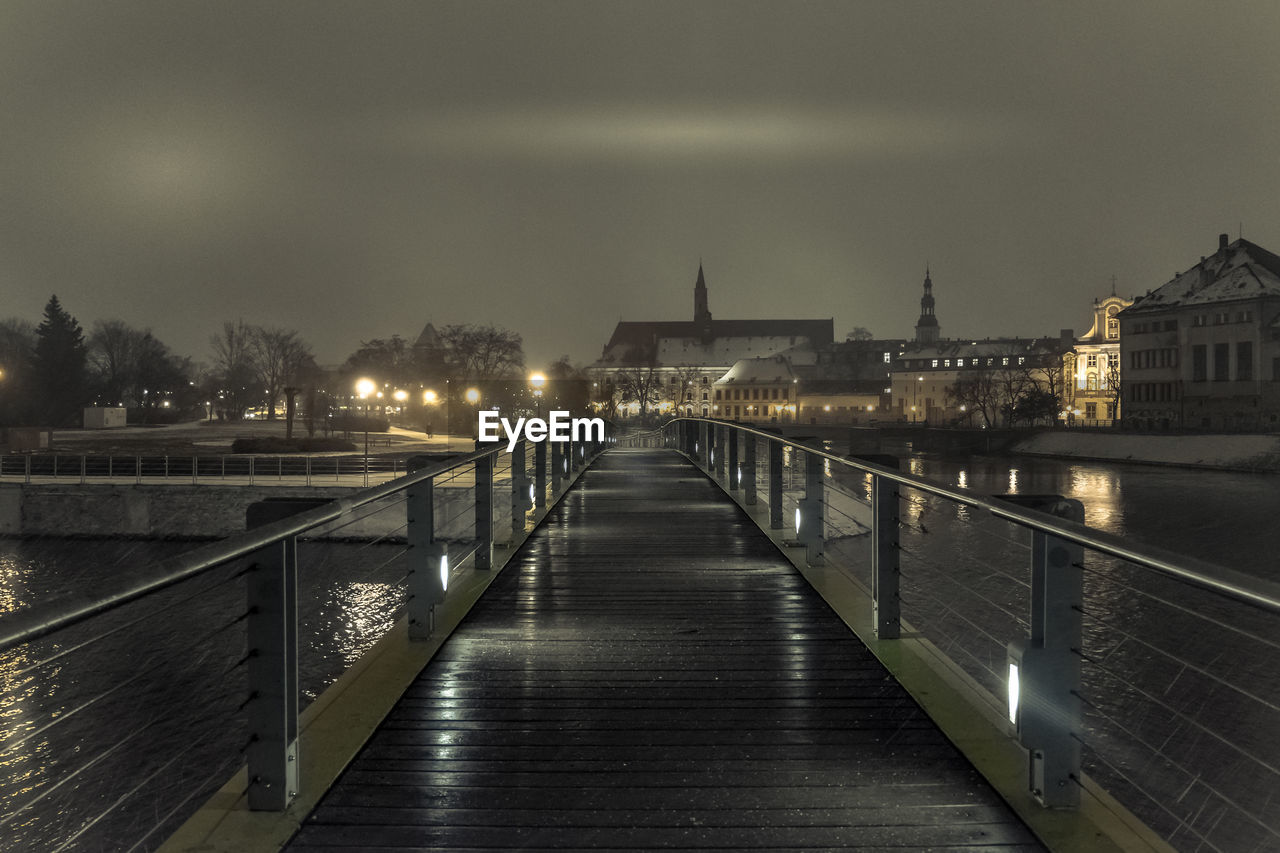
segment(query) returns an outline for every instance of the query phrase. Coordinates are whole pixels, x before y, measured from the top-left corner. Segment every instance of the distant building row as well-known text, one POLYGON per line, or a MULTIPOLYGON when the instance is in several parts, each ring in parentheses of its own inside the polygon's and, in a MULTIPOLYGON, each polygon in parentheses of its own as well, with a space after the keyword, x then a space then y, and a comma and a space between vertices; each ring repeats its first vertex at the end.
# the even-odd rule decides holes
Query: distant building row
POLYGON ((693 321, 621 322, 590 372, 604 404, 623 417, 654 413, 673 413, 767 423, 861 423, 887 421, 994 426, 1018 422, 1110 425, 1119 421, 1138 429, 1280 430, 1280 257, 1243 239, 1230 243, 1222 234, 1217 252, 1148 294, 1131 301, 1113 294, 1094 303, 1091 329, 1077 339, 1069 329, 1045 338, 949 339, 941 337, 930 273, 926 274, 914 339, 834 341, 833 320, 713 320, 702 267, 695 283, 693 321))

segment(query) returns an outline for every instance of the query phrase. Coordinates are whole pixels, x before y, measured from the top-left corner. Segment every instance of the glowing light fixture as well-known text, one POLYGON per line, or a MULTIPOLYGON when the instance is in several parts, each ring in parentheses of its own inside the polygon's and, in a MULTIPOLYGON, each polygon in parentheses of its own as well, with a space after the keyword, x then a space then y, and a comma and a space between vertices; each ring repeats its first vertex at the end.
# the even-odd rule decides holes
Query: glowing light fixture
POLYGON ((798 534, 801 527, 801 509, 797 506, 795 513, 795 529, 798 534))
POLYGON ((467 402, 473 405, 477 404, 479 401, 481 396, 479 390, 475 388, 468 388, 465 393, 465 398, 467 402))
POLYGON ((1010 661, 1008 665, 1008 718, 1010 723, 1016 725, 1020 695, 1020 689, 1019 668, 1016 662, 1010 661))
POLYGON ((440 571, 442 590, 447 590, 449 574, 449 566, 447 553, 441 556, 440 571))
POLYGON ((424 404, 433 404, 437 402, 438 398, 437 393, 433 390, 428 389, 423 392, 423 400, 424 404))
POLYGON ((359 397, 363 399, 366 398, 373 393, 376 387, 375 383, 371 379, 365 378, 361 378, 355 383, 355 388, 359 397))

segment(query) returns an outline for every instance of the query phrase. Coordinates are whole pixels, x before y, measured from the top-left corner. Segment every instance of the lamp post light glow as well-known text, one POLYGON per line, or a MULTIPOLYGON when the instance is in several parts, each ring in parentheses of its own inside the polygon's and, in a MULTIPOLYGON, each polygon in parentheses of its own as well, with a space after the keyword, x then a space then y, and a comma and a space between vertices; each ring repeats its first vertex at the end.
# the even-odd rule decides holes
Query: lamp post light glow
POLYGON ((447 591, 448 580, 449 576, 449 564, 447 553, 441 556, 440 565, 441 591, 447 591))
POLYGON ((481 398, 479 390, 475 388, 468 388, 465 393, 465 398, 467 402, 473 405, 478 404, 481 398))
POLYGON ((428 389, 428 390, 423 391, 423 401, 424 405, 428 405, 436 403, 438 399, 437 393, 433 390, 428 389))

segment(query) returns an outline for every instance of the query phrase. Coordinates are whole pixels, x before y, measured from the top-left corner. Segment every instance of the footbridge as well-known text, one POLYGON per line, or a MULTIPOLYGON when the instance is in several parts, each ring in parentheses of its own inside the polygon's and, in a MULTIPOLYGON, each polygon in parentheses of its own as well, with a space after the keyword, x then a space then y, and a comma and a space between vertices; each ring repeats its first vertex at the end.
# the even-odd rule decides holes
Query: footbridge
POLYGON ((982 496, 921 479, 886 457, 847 458, 806 439, 726 422, 682 418, 658 430, 579 445, 529 444, 414 462, 405 476, 332 502, 268 501, 249 507, 246 533, 184 552, 133 575, 5 615, 0 640, 9 693, 3 712, 4 845, 15 849, 312 850, 609 849, 1280 850, 1280 685, 1275 667, 1280 598, 1272 581, 1133 544, 1082 525, 1080 504, 1049 495, 982 496), (298 662, 332 626, 309 615, 311 565, 348 524, 381 515, 398 521, 358 548, 378 556, 342 589, 388 602, 385 631, 331 683, 308 690, 298 662), (89 648, 115 643, 114 670, 65 695, 57 691, 89 648), (973 527, 963 542, 937 540, 939 512, 973 527), (183 615, 161 631, 160 614, 183 615))

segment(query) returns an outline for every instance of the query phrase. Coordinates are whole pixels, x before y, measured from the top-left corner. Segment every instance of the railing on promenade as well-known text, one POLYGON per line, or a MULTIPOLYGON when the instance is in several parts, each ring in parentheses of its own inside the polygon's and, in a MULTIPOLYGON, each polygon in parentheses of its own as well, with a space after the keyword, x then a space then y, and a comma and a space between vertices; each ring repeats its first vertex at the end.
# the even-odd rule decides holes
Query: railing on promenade
POLYGON ((356 618, 388 631, 403 613, 410 640, 431 637, 437 610, 463 573, 484 573, 492 568, 495 542, 520 541, 605 443, 519 443, 508 452, 505 443, 435 461, 422 456, 416 469, 391 482, 330 501, 266 501, 250 506, 247 531, 118 577, 100 578, 53 600, 41 600, 0 616, 0 849, 63 850, 84 849, 143 850, 152 848, 210 793, 246 764, 250 808, 284 810, 299 791, 298 715, 305 698, 318 694, 337 674, 300 682, 299 663, 316 644, 336 644, 346 666, 354 662, 352 635, 368 628, 363 648, 377 640, 376 630, 334 615, 339 595, 371 599, 356 618), (328 541, 381 516, 385 532, 330 561, 328 541), (328 589, 308 588, 316 569, 333 569, 329 562, 343 563, 341 582, 328 589))
POLYGON ((405 462, 401 457, 357 454, 287 455, 222 454, 218 455, 141 455, 32 453, 0 455, 0 482, 37 483, 92 483, 96 482, 236 485, 275 484, 312 486, 335 485, 362 487, 391 480, 405 473, 405 462))
MULTIPOLYGON (((1084 526, 1081 503, 1056 496, 984 496, 900 471, 892 457, 842 457, 802 438, 723 421, 678 418, 664 427, 665 446, 680 450, 744 503, 767 505, 769 526, 806 551, 806 560, 838 567, 869 592, 877 637, 921 636, 964 672, 999 710, 1028 756, 1028 790, 1045 806, 1070 808, 1102 788, 1179 848, 1224 851, 1280 848, 1280 657, 1280 585, 1262 577, 1264 563, 1275 569, 1275 557, 1260 555, 1255 575, 1169 552, 1084 526)), ((635 436, 636 446, 652 445, 652 437, 635 436)))

